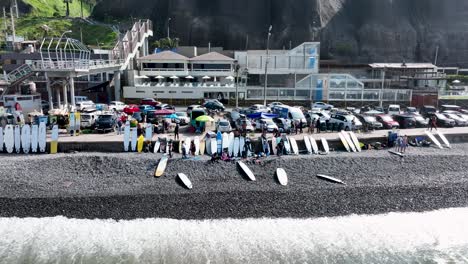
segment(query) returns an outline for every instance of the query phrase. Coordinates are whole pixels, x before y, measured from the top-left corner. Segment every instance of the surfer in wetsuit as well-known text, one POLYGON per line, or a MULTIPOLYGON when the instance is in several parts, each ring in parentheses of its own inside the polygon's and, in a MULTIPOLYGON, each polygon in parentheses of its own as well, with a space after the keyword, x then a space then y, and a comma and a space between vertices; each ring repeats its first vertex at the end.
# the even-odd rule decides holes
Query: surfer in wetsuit
POLYGON ((176 123, 176 125, 174 131, 174 140, 178 140, 179 138, 179 123, 176 123))

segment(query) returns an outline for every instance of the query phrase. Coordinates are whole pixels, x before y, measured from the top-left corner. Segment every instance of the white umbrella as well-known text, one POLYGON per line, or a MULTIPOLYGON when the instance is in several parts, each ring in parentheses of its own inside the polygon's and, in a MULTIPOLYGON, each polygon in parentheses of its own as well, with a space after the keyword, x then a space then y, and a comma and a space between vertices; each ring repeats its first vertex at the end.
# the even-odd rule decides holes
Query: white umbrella
POLYGON ((207 79, 211 79, 212 78, 208 76, 204 76, 203 78, 202 76, 202 79, 207 80, 207 79))
POLYGON ((136 79, 147 79, 150 77, 143 75, 141 76, 135 76, 136 79))
POLYGON ((160 76, 154 77, 157 79, 164 79, 165 77, 158 75, 160 76))
POLYGON ((225 78, 228 80, 232 80, 236 79, 232 76, 229 76, 225 78))
POLYGON ((459 84, 462 82, 459 80, 455 80, 451 83, 455 84, 459 84))
POLYGON ((179 79, 179 77, 175 76, 171 76, 170 78, 176 80, 174 79, 179 79))
POLYGON ((194 79, 194 77, 189 75, 190 76, 184 77, 187 79, 194 79))

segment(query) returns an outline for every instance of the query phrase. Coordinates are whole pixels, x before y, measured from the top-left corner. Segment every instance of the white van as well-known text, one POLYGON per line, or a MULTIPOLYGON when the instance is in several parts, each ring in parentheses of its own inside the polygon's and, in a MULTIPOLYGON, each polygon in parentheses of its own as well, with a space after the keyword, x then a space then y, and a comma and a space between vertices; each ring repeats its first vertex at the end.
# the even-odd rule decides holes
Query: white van
POLYGON ((88 97, 86 96, 75 96, 75 103, 77 104, 81 102, 88 101, 89 101, 88 97))
POLYGON ((395 115, 399 115, 401 110, 400 111, 400 106, 398 105, 389 105, 388 109, 387 110, 387 114, 392 116, 395 115))

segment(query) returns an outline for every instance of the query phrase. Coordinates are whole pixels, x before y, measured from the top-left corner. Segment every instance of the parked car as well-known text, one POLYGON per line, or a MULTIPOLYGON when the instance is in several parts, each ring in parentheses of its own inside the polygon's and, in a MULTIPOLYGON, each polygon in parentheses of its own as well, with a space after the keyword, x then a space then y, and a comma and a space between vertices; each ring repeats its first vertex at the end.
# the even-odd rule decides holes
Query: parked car
POLYGON ((222 120, 218 120, 218 122, 216 124, 216 131, 219 131, 223 133, 226 132, 228 133, 232 131, 232 128, 229 121, 224 119, 220 119, 222 120))
POLYGON ((152 111, 148 111, 146 115, 146 121, 147 123, 156 124, 160 119, 161 121, 163 117, 160 115, 156 115, 156 110, 150 110, 152 111))
POLYGON ((363 115, 357 115, 356 117, 369 129, 381 129, 383 128, 383 124, 377 121, 376 117, 375 116, 363 115))
POLYGON ((81 113, 80 118, 80 126, 83 128, 94 128, 97 119, 100 113, 101 112, 95 111, 91 111, 93 112, 85 112, 81 113))
POLYGON ((175 115, 177 115, 177 119, 179 123, 179 124, 184 125, 188 124, 190 121, 190 119, 186 112, 175 112, 175 115))
POLYGON ((84 111, 86 109, 95 109, 96 107, 96 106, 93 101, 87 100, 89 101, 82 101, 76 104, 78 112, 79 111, 84 111))
POLYGON ((454 120, 456 126, 461 127, 467 126, 467 121, 463 118, 457 115, 458 114, 450 113, 445 113, 444 111, 443 115, 450 119, 454 120))
POLYGON ((224 105, 215 101, 209 101, 205 103, 204 106, 206 109, 211 110, 225 111, 225 109, 224 105))
POLYGON ((132 105, 134 104, 130 105, 129 105, 123 109, 123 112, 128 115, 132 115, 133 113, 141 111, 140 110, 140 109, 138 105, 132 105))
POLYGON ((239 130, 241 130, 244 125, 247 132, 254 132, 255 129, 254 128, 250 120, 249 120, 245 118, 240 118, 235 121, 236 127, 239 130))
POLYGON ((414 114, 416 113, 417 115, 418 111, 416 107, 407 107, 406 109, 406 113, 409 114, 414 114))
POLYGON ((96 121, 96 130, 100 132, 101 131, 103 132, 110 131, 110 132, 115 130, 116 126, 117 120, 116 116, 111 114, 101 114, 103 115, 99 115, 96 121))
POLYGON ((389 115, 383 114, 381 114, 376 116, 376 120, 381 123, 382 123, 384 128, 386 129, 399 128, 399 123, 397 122, 389 115))
POLYGON ((249 107, 249 109, 253 110, 255 112, 262 112, 266 113, 271 112, 271 109, 270 108, 260 104, 255 104, 249 107))
POLYGON ((291 120, 290 120, 283 118, 273 118, 272 120, 277 126, 280 132, 286 132, 290 131, 291 127, 291 120))
POLYGON ((333 126, 339 130, 345 130, 347 131, 357 129, 361 129, 362 125, 361 121, 353 115, 347 114, 348 115, 340 114, 332 114, 330 119, 329 124, 333 126))
POLYGON ((175 110, 175 107, 171 105, 167 104, 160 103, 162 104, 159 104, 155 106, 154 107, 155 110, 161 110, 165 109, 170 110, 175 110))
POLYGON ((421 108, 420 113, 424 118, 428 118, 432 116, 433 115, 438 112, 437 110, 434 106, 430 106, 426 105, 421 108))
POLYGON ((315 113, 310 112, 306 112, 304 115, 305 117, 307 122, 307 126, 310 126, 311 121, 312 122, 316 123, 315 122, 321 117, 315 113))
POLYGON ((152 98, 144 98, 146 99, 142 99, 140 104, 143 105, 150 105, 154 107, 162 103, 152 98))
POLYGON ((150 105, 140 105, 139 108, 140 111, 138 112, 144 113, 142 114, 146 115, 148 111, 156 110, 154 109, 156 108, 150 105))
POLYGON ((454 105, 441 105, 440 108, 441 112, 450 111, 455 111, 460 112, 458 111, 462 108, 460 106, 454 105))
POLYGON ((416 123, 416 127, 419 128, 424 128, 428 126, 429 122, 429 120, 421 116, 420 114, 416 113, 410 113, 415 119, 416 123))
POLYGON ((267 105, 270 109, 276 108, 274 107, 278 106, 285 106, 283 103, 279 102, 273 102, 267 105))
POLYGON ((389 105, 388 109, 387 109, 386 113, 392 116, 395 115, 399 115, 401 110, 400 111, 400 106, 398 105, 389 105))
POLYGON ((255 123, 255 129, 258 131, 262 131, 266 124, 266 128, 267 132, 272 132, 278 130, 278 126, 271 120, 273 119, 257 119, 255 123))
POLYGON ((436 122, 437 126, 441 127, 445 127, 450 128, 455 126, 456 124, 455 120, 448 118, 444 115, 440 113, 435 113, 434 115, 436 118, 436 122))
POLYGON ((186 111, 189 116, 190 114, 194 108, 204 108, 200 105, 191 105, 189 106, 188 106, 186 111))
POLYGON ((400 128, 405 129, 415 128, 416 126, 416 119, 411 115, 396 115, 392 118, 399 123, 400 128))
POLYGON ((122 112, 123 110, 127 105, 125 103, 118 101, 111 101, 109 105, 109 110, 113 111, 122 112))
POLYGON ((316 108, 320 109, 329 110, 333 109, 334 107, 333 105, 327 104, 323 102, 317 102, 313 104, 311 108, 316 108))

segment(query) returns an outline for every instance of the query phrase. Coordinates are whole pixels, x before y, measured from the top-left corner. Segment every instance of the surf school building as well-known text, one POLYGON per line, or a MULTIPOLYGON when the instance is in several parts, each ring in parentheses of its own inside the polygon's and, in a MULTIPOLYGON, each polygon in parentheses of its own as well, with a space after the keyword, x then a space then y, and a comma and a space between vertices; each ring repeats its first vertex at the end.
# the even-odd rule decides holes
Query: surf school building
POLYGON ((301 102, 306 105, 311 102, 320 101, 332 102, 338 105, 361 105, 378 104, 381 99, 386 104, 398 103, 403 104, 409 104, 411 100, 411 91, 402 89, 379 89, 365 88, 364 84, 350 74, 342 73, 323 74, 319 73, 320 56, 320 42, 306 42, 290 50, 268 50, 268 56, 266 50, 235 51, 230 53, 210 52, 189 58, 174 51, 165 51, 147 56, 138 58, 136 69, 128 74, 128 86, 123 86, 123 94, 126 99, 158 98, 164 100, 173 100, 198 101, 202 99, 215 98, 226 101, 233 105, 236 97, 236 90, 241 104, 250 104, 263 101, 265 93, 265 83, 267 83, 266 96, 267 101, 292 101, 301 102))

